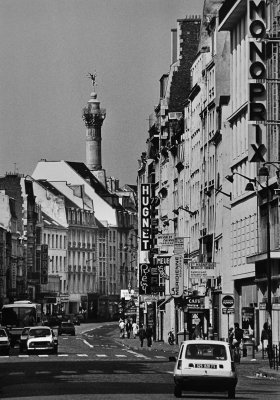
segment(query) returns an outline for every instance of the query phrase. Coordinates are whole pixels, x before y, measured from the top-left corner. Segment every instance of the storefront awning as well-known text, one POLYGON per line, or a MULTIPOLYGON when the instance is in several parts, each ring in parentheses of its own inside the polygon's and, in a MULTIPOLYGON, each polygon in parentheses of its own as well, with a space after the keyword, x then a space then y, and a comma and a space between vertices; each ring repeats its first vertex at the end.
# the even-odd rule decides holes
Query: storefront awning
MULTIPOLYGON (((249 263, 253 263, 266 260, 267 258, 267 252, 262 252, 264 253, 258 253, 251 256, 246 257, 246 262, 249 263)), ((273 259, 280 259, 280 251, 275 250, 270 252, 270 258, 273 259)))
POLYGON ((170 296, 169 297, 165 299, 159 304, 157 306, 159 309, 161 307, 170 301, 172 301, 170 300, 174 297, 170 296))

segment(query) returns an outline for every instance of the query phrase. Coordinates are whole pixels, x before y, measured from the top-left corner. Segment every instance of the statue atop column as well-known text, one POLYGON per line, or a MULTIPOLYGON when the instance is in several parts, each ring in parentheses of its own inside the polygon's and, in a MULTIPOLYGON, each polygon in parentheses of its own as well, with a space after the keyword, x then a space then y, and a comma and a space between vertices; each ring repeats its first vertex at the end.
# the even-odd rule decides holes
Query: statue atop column
POLYGON ((95 90, 96 80, 96 75, 97 77, 96 71, 94 74, 90 73, 89 72, 87 77, 90 79, 91 79, 94 90, 95 90))

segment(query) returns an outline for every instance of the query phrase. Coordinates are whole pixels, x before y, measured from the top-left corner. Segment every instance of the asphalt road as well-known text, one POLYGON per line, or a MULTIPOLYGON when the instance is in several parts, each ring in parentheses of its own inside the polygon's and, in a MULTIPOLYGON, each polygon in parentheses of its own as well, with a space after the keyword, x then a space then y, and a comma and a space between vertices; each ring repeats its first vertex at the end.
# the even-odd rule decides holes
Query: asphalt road
MULTIPOLYGON (((116 324, 110 325, 93 324, 79 326, 75 337, 59 336, 59 350, 58 355, 33 355, 19 354, 18 348, 14 349, 9 357, 0 357, 0 398, 13 400, 39 399, 37 400, 102 399, 159 400, 173 399, 173 379, 172 374, 174 363, 169 361, 169 355, 173 355, 171 351, 165 351, 130 348, 114 340, 113 330, 116 324)), ((278 379, 256 377, 256 366, 242 363, 238 366, 239 374, 239 380, 236 393, 236 399, 280 399, 280 383, 278 379)), ((227 398, 226 394, 199 394, 183 393, 183 398, 194 399, 210 399, 227 398)))

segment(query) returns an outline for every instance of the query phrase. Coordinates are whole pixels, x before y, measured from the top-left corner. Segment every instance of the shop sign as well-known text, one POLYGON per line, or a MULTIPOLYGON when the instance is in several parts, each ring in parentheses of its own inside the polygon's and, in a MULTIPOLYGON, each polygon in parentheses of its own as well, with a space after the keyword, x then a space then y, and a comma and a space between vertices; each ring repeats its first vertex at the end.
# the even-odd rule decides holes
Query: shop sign
POLYGON ((47 284, 48 282, 48 245, 46 244, 42 244, 41 247, 41 271, 40 278, 41 284, 47 284))
POLYGON ((273 303, 272 306, 272 310, 276 310, 280 311, 280 303, 273 303))
POLYGON ((265 41, 267 25, 266 27, 267 8, 265 0, 248 0, 247 6, 248 8, 248 41, 249 63, 248 67, 249 89, 249 108, 248 119, 249 125, 248 129, 249 145, 249 150, 248 157, 250 162, 262 162, 266 160, 263 157, 266 152, 266 128, 265 123, 267 116, 267 92, 266 81, 267 77, 266 62, 269 53, 270 43, 265 41))
POLYGON ((175 298, 181 297, 183 293, 184 288, 183 285, 183 272, 184 262, 183 255, 174 255, 170 257, 170 281, 169 279, 170 285, 170 295, 175 298))
POLYGON ((125 300, 129 300, 132 298, 130 297, 134 295, 134 291, 132 288, 130 291, 127 289, 123 289, 125 290, 121 290, 121 293, 120 298, 125 298, 125 300))
POLYGON ((267 306, 267 303, 263 302, 262 302, 260 303, 259 304, 259 310, 266 310, 267 306))
POLYGON ((184 238, 180 237, 175 237, 174 242, 174 254, 184 254, 184 238))
POLYGON ((166 246, 174 246, 174 235, 172 234, 161 234, 157 236, 157 243, 159 247, 166 246))
POLYGON ((142 263, 144 264, 139 264, 139 294, 141 295, 146 294, 150 294, 159 293, 160 289, 159 284, 159 274, 157 266, 150 263, 142 263))
POLYGON ((188 298, 186 299, 186 303, 189 308, 201 308, 201 298, 197 297, 193 297, 195 298, 188 298))
POLYGON ((141 184, 140 201, 140 218, 141 232, 140 230, 141 249, 142 251, 146 251, 150 250, 151 243, 150 236, 151 238, 150 232, 151 234, 151 185, 149 184, 141 184))
POLYGON ((209 262, 189 262, 188 265, 189 271, 189 275, 190 279, 207 278, 213 278, 215 275, 214 271, 216 263, 214 261, 213 263, 209 262))
POLYGON ((17 271, 17 263, 13 261, 12 260, 11 267, 11 285, 12 289, 16 289, 16 285, 17 271))
POLYGON ((169 266, 170 260, 170 256, 166 257, 158 256, 160 257, 157 257, 155 262, 156 262, 159 275, 159 277, 164 279, 169 280, 169 276, 166 273, 166 266, 169 266))

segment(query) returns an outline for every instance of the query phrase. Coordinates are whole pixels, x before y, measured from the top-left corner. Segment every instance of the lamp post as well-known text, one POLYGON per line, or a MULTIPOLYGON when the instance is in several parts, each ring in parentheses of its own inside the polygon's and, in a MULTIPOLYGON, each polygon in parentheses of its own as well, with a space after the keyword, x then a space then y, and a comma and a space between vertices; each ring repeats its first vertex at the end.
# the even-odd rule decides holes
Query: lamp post
MULTIPOLYGON (((257 183, 261 188, 266 190, 267 207, 266 224, 266 237, 267 241, 266 246, 266 253, 267 261, 266 265, 267 287, 267 310, 269 317, 269 321, 271 328, 271 337, 268 342, 268 346, 269 358, 272 354, 272 304, 271 293, 272 289, 271 280, 271 253, 270 230, 270 202, 269 179, 269 171, 265 164, 271 164, 275 166, 273 162, 266 162, 263 167, 261 167, 259 171, 258 176, 262 176, 266 177, 266 186, 264 186, 255 178, 250 178, 242 174, 235 172, 231 175, 226 176, 227 180, 232 183, 234 175, 236 174, 241 176, 249 181, 245 188, 246 191, 250 191, 255 190, 258 196, 256 188, 257 183)), ((278 171, 280 170, 276 167, 278 171)))
POLYGON ((267 263, 266 267, 267 281, 267 309, 269 317, 269 322, 271 329, 271 337, 268 342, 268 346, 269 356, 270 358, 272 354, 272 309, 271 292, 272 288, 271 281, 271 260, 270 229, 270 204, 269 181, 269 173, 268 168, 264 166, 264 167, 260 168, 259 172, 259 176, 266 176, 266 188, 267 206, 266 225, 267 247, 266 251, 267 253, 267 263))

